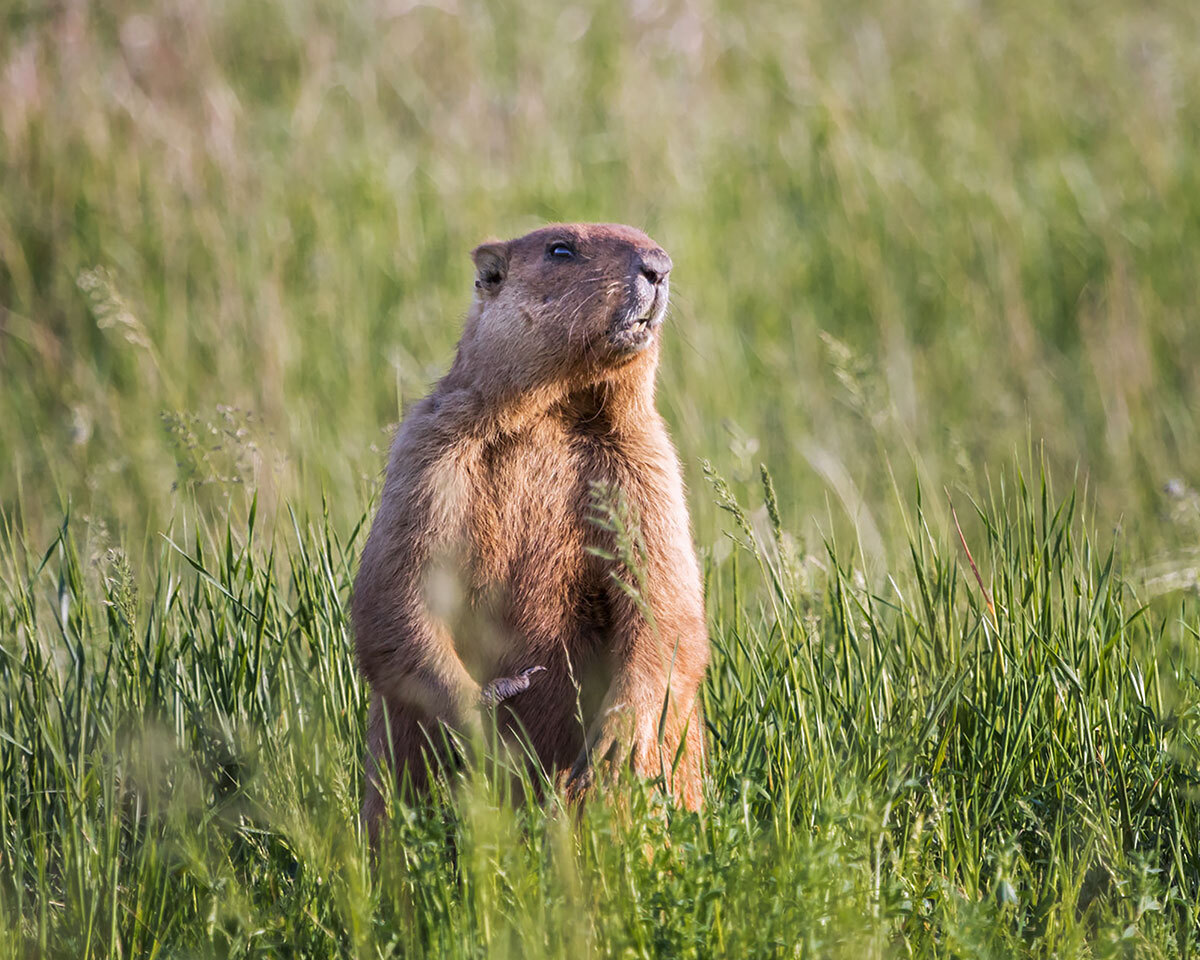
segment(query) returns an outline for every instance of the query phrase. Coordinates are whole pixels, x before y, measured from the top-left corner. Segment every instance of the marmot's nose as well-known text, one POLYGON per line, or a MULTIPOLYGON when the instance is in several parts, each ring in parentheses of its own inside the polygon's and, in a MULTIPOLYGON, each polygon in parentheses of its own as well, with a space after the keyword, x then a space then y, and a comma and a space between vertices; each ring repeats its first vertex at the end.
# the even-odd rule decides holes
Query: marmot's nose
POLYGON ((641 274, 647 278, 653 285, 658 285, 666 279, 673 266, 672 260, 664 250, 658 247, 639 251, 639 267, 641 274))

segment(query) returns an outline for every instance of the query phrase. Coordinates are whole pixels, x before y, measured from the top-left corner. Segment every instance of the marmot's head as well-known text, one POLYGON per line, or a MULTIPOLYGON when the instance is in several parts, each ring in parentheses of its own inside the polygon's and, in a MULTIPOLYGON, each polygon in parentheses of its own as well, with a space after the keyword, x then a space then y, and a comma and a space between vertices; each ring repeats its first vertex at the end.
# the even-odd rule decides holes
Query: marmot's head
POLYGON ((673 264, 666 252, 642 232, 629 226, 606 224, 553 224, 511 241, 481 244, 472 253, 476 268, 476 330, 488 344, 519 345, 528 359, 539 358, 543 365, 572 375, 587 367, 598 373, 607 367, 620 366, 655 343, 668 305, 668 276, 673 264))

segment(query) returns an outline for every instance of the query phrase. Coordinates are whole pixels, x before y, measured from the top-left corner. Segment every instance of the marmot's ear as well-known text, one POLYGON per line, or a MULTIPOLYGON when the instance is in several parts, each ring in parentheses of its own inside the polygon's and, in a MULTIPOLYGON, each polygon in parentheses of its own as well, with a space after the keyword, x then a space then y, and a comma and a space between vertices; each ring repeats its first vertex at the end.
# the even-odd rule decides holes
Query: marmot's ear
POLYGON ((507 275, 509 251, 507 243, 496 242, 482 244, 471 251, 476 270, 475 288, 488 292, 495 292, 501 287, 507 275))

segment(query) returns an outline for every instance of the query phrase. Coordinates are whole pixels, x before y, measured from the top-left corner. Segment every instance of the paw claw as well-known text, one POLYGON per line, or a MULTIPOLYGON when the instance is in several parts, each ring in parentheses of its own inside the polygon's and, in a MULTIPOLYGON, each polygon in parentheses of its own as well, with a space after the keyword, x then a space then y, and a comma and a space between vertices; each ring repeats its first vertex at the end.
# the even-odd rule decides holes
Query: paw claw
POLYGON ((519 693, 523 692, 529 688, 533 678, 537 673, 545 671, 545 667, 541 665, 535 665, 522 670, 513 676, 498 678, 488 683, 483 689, 480 695, 480 704, 485 707, 493 707, 519 693))

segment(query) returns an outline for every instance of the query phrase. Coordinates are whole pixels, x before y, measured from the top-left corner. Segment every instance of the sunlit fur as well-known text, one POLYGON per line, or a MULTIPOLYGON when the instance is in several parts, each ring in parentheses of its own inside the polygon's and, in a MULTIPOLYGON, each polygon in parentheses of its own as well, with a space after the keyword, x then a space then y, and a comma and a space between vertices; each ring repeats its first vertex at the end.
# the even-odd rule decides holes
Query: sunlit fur
POLYGON ((704 743, 697 691, 709 658, 701 582, 691 538, 679 464, 653 400, 670 260, 650 238, 629 226, 555 224, 508 243, 486 244, 476 249, 476 292, 452 368, 430 394, 410 409, 393 442, 381 504, 365 548, 353 596, 353 617, 360 667, 372 686, 364 817, 374 832, 383 809, 379 781, 394 755, 400 784, 419 793, 426 785, 424 752, 442 722, 463 730, 475 726, 480 685, 533 665, 546 666, 528 689, 503 704, 507 725, 523 727, 540 761, 564 779, 585 746, 617 740, 637 773, 665 777, 676 801, 695 809, 701 804, 704 743), (621 586, 637 580, 614 556, 617 544, 592 520, 595 483, 620 491, 645 541, 644 607, 621 586), (577 256, 565 262, 547 256, 548 243, 569 240, 577 256), (649 281, 642 267, 651 260, 663 270, 662 282, 649 281), (687 739, 682 761, 671 771, 681 741, 687 739), (668 703, 661 744, 658 722, 668 703))

